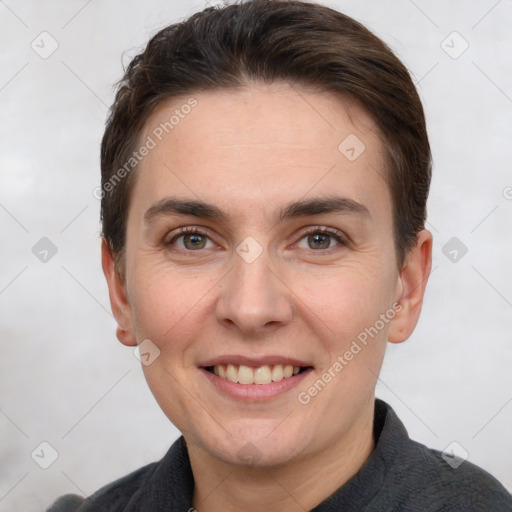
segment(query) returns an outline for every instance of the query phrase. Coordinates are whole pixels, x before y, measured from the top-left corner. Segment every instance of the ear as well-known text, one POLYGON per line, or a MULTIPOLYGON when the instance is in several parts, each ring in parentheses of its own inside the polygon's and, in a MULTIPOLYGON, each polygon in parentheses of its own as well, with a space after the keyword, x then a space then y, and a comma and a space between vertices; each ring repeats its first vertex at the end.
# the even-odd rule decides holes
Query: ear
POLYGON ((409 338, 417 324, 421 310, 426 286, 431 271, 432 261, 432 235, 428 230, 423 230, 419 233, 417 242, 414 248, 410 250, 406 257, 405 261, 398 277, 397 296, 396 301, 400 304, 401 308, 396 308, 397 312, 390 325, 390 329, 388 335, 388 341, 392 343, 400 343, 409 338))
POLYGON ((127 299, 125 279, 120 276, 115 264, 114 256, 105 239, 106 238, 102 238, 101 252, 102 260, 102 267, 108 285, 111 308, 118 325, 116 332, 117 337, 122 344, 129 346, 134 346, 137 344, 133 329, 132 314, 130 305, 127 299))

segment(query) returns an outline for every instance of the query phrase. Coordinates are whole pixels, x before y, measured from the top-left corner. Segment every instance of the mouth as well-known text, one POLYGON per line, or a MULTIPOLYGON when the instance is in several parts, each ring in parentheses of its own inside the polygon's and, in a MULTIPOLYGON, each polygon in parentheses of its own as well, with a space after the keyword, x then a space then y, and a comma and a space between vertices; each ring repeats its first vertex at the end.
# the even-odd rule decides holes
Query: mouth
POLYGON ((276 399, 295 388, 314 371, 314 367, 303 361, 279 356, 266 356, 255 358, 251 358, 231 355, 233 356, 223 356, 203 362, 198 368, 215 391, 222 395, 238 401, 248 401, 253 402, 265 400, 276 399))
POLYGON ((281 364, 267 364, 255 367, 241 364, 235 364, 230 363, 226 364, 219 364, 204 367, 204 369, 220 378, 230 382, 245 385, 266 385, 288 379, 303 373, 312 368, 311 366, 297 366, 281 364))

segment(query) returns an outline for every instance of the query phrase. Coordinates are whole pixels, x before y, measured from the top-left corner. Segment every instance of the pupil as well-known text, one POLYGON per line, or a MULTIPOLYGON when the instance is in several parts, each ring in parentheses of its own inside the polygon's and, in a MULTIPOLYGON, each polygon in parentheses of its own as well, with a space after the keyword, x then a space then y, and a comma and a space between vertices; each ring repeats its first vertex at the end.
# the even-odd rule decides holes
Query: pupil
POLYGON ((328 248, 329 244, 329 235, 320 234, 316 233, 318 234, 310 235, 309 239, 311 243, 309 244, 315 246, 312 248, 328 248))
POLYGON ((202 235, 194 234, 190 235, 186 235, 184 241, 186 247, 189 243, 193 248, 202 248, 204 245, 204 240, 202 235))

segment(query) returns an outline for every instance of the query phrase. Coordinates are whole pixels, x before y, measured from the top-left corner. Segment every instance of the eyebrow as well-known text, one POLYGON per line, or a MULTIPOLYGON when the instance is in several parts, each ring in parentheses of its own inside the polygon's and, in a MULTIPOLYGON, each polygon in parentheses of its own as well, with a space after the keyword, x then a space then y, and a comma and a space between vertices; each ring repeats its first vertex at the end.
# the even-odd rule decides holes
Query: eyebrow
MULTIPOLYGON (((323 196, 306 200, 301 200, 286 204, 278 213, 275 220, 279 223, 291 219, 331 213, 337 213, 354 215, 371 218, 369 211, 366 206, 352 199, 338 196, 323 196)), ((173 198, 165 198, 149 208, 144 215, 145 222, 149 223, 156 217, 168 215, 183 215, 212 220, 226 223, 229 219, 228 215, 216 206, 202 201, 173 198)))

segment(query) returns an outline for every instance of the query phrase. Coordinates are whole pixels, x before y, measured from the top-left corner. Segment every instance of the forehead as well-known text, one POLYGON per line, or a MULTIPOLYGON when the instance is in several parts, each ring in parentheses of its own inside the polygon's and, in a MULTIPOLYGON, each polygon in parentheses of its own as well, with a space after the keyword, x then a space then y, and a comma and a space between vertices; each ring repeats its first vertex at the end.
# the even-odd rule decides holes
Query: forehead
POLYGON ((141 145, 150 138, 155 145, 139 165, 133 199, 141 209, 169 195, 184 195, 216 204, 224 210, 240 216, 264 205, 279 205, 287 200, 336 191, 359 202, 369 203, 369 209, 390 209, 390 197, 384 177, 384 147, 374 121, 362 107, 350 99, 337 97, 330 93, 313 92, 287 84, 279 83, 271 85, 252 85, 238 89, 191 94, 162 103, 149 118, 140 139, 141 145))

